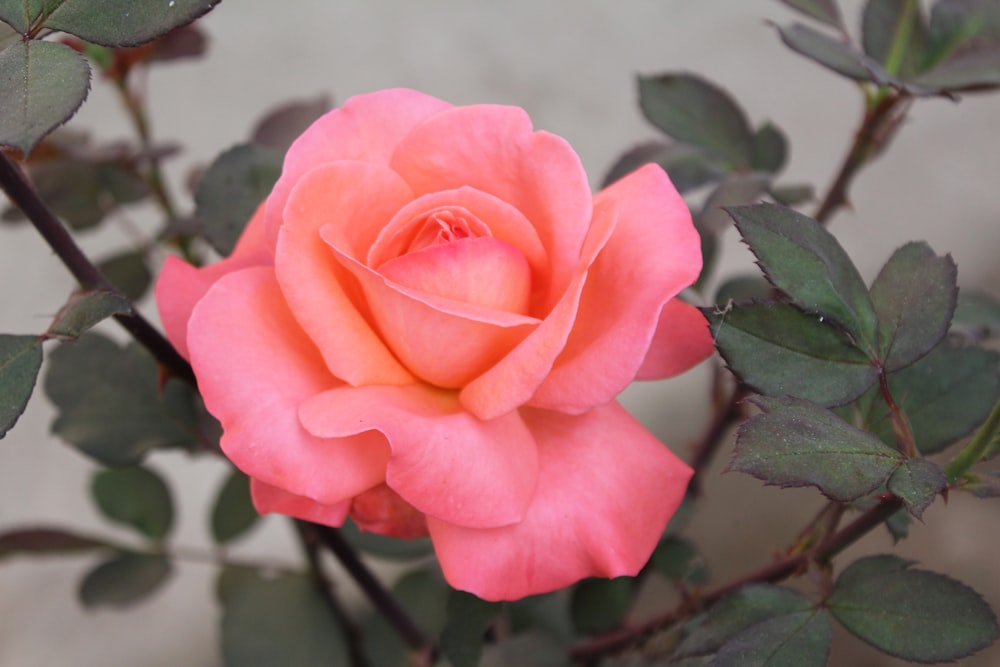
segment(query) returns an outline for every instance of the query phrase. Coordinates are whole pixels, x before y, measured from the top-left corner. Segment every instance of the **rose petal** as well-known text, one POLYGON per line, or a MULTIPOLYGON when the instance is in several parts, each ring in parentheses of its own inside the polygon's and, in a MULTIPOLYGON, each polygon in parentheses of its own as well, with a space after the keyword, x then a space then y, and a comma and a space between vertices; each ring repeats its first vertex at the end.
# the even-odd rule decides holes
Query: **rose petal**
POLYGON ((353 499, 350 509, 350 516, 361 530, 386 536, 404 539, 411 539, 427 536, 426 516, 404 500, 384 483, 366 491, 353 499))
POLYGON ((701 362, 714 352, 714 343, 705 317, 693 306, 675 298, 665 304, 660 314, 654 337, 641 367, 635 378, 639 380, 663 379, 682 373, 701 362))
POLYGON ((354 282, 350 274, 334 259, 319 233, 320 228, 327 225, 336 228, 345 252, 367 254, 367 249, 381 228, 412 196, 407 186, 389 168, 358 162, 336 162, 313 169, 302 178, 289 197, 275 255, 275 270, 284 295, 297 321, 318 347, 332 374, 353 385, 374 384, 404 384, 413 381, 413 377, 390 352, 359 308, 364 306, 364 298, 349 291, 354 282))
POLYGON ((326 525, 337 527, 342 525, 351 506, 350 500, 332 504, 321 504, 310 498, 292 494, 282 489, 267 484, 255 478, 251 478, 251 495, 254 506, 260 514, 276 513, 326 525))
POLYGON ((535 490, 538 461, 534 440, 517 412, 486 423, 463 411, 453 392, 435 390, 425 384, 400 387, 378 386, 334 388, 303 403, 299 413, 303 425, 317 437, 341 437, 377 431, 383 434, 392 450, 386 472, 386 484, 420 511, 458 525, 481 527, 507 525, 521 520, 535 490))
POLYGON ((479 305, 488 308, 523 314, 527 313, 531 291, 531 270, 523 254, 516 248, 502 241, 489 237, 464 239, 434 246, 390 260, 379 268, 379 273, 402 286, 446 298, 479 305))
POLYGON ((174 256, 169 256, 163 264, 154 289, 155 298, 162 323, 168 338, 182 356, 189 359, 187 340, 187 325, 194 307, 212 285, 222 276, 242 268, 270 264, 274 262, 264 241, 264 213, 261 205, 248 223, 231 255, 214 264, 201 268, 195 268, 174 256))
POLYGON ((420 378, 439 387, 456 388, 464 385, 501 359, 533 329, 538 325, 538 319, 420 292, 395 283, 342 252, 339 229, 326 225, 320 234, 329 244, 338 260, 360 283, 373 317, 386 343, 411 372, 420 378))
POLYGON ((590 268, 575 325, 564 350, 529 404, 565 412, 582 412, 611 401, 634 379, 646 356, 664 304, 696 279, 701 267, 700 241, 685 203, 658 165, 648 165, 623 178, 596 196, 594 226, 600 226, 613 219, 614 231, 590 268))
POLYGON ((267 237, 270 247, 274 248, 286 203, 291 191, 302 176, 318 165, 341 160, 356 160, 386 165, 399 141, 416 125, 428 117, 450 108, 450 104, 419 92, 405 89, 391 89, 349 98, 342 107, 326 114, 313 123, 290 147, 285 157, 282 173, 267 201, 267 237))
POLYGON ((326 505, 334 505, 382 482, 389 450, 383 438, 375 433, 336 439, 320 439, 307 432, 298 421, 298 407, 303 400, 340 384, 327 370, 311 341, 305 336, 289 312, 270 268, 249 268, 222 277, 195 307, 189 326, 191 359, 207 409, 222 422, 224 433, 220 443, 229 460, 251 477, 326 505))
POLYGON ((543 301, 545 311, 552 308, 572 279, 591 215, 592 198, 586 175, 579 158, 564 139, 542 131, 534 132, 529 118, 524 110, 514 107, 475 105, 455 108, 431 116, 412 130, 400 143, 390 163, 418 195, 466 186, 491 194, 517 208, 532 222, 548 254, 550 278, 549 288, 543 301))
POLYGON ((541 410, 523 409, 524 420, 538 442, 540 470, 537 491, 523 521, 510 526, 480 530, 454 525, 438 518, 428 517, 428 527, 446 579, 453 586, 487 600, 513 600, 558 589, 589 576, 610 577, 635 575, 648 559, 668 521, 681 502, 692 470, 639 424, 616 402, 576 416, 541 410))

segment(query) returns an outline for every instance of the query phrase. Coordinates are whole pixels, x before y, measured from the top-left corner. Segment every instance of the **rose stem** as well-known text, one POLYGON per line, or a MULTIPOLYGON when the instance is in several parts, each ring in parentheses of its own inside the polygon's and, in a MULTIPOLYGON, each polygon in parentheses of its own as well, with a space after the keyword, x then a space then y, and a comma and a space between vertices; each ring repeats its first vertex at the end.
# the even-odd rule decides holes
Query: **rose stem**
POLYGON ((434 653, 434 647, 422 631, 399 605, 395 599, 372 574, 362 562, 355 551, 346 541, 337 529, 318 524, 310 524, 316 535, 337 558, 373 604, 407 644, 414 650, 434 653))
POLYGON ((902 501, 887 493, 879 504, 865 512, 852 522, 809 551, 785 557, 731 582, 714 589, 698 597, 698 608, 693 608, 687 600, 673 610, 652 618, 641 624, 580 643, 570 648, 570 655, 577 663, 592 664, 600 657, 626 648, 659 630, 664 629, 697 611, 708 607, 726 596, 751 583, 775 583, 788 578, 803 569, 810 562, 825 563, 883 522, 902 507, 902 501))
POLYGON ((310 573, 314 585, 321 593, 324 599, 345 629, 348 641, 352 667, 369 667, 369 663, 362 647, 362 632, 345 612, 336 597, 332 583, 322 568, 319 556, 319 549, 321 545, 314 524, 300 520, 294 520, 296 531, 308 561, 310 573))
MULTIPOLYGON (((84 254, 69 233, 37 194, 18 165, 5 154, 0 151, 0 185, 12 201, 28 218, 67 268, 84 288, 108 291, 123 299, 127 300, 84 254)), ((156 329, 133 308, 126 314, 117 314, 112 316, 167 369, 174 375, 194 386, 196 382, 191 366, 156 329)))

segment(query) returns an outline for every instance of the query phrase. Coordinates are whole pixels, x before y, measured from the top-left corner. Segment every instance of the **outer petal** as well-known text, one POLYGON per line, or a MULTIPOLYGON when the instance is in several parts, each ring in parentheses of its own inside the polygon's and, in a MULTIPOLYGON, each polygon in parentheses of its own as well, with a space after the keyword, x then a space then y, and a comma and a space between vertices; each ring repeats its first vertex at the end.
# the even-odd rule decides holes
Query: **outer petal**
POLYGON ((355 280, 334 258, 318 231, 327 224, 341 233, 347 253, 367 256, 367 248, 395 212, 413 197, 406 184, 388 168, 359 162, 337 162, 314 169, 301 179, 289 199, 275 255, 275 271, 288 304, 298 322, 318 347, 332 374, 353 385, 374 384, 400 384, 411 382, 413 378, 388 349, 359 308, 364 308, 363 298, 351 292, 355 280))
POLYGON ((577 155, 563 138, 543 132, 533 132, 530 120, 524 110, 514 107, 480 105, 455 108, 435 115, 418 126, 401 141, 390 165, 402 175, 418 195, 441 190, 470 186, 493 195, 519 209, 534 225, 550 257, 550 289, 543 301, 546 310, 552 307, 572 279, 591 215, 592 197, 585 173, 577 155))
POLYGON ((644 380, 662 379, 682 373, 710 356, 714 350, 714 343, 705 317, 693 306, 675 298, 665 304, 661 312, 653 340, 635 379, 644 380))
POLYGON ((391 89, 349 98, 342 107, 326 114, 311 125, 291 146, 285 157, 282 174, 268 199, 267 206, 267 237, 272 247, 276 241, 278 229, 282 223, 283 212, 290 192, 301 177, 316 166, 337 160, 356 160, 385 165, 399 142, 415 125, 430 116, 450 108, 450 104, 416 91, 403 89, 391 89))
POLYGON ((342 437, 378 430, 389 441, 392 452, 386 472, 386 484, 420 511, 455 524, 473 527, 500 526, 520 521, 535 491, 538 457, 534 439, 516 412, 492 421, 481 421, 461 409, 453 393, 434 389, 426 385, 412 385, 404 387, 374 386, 332 389, 305 402, 300 411, 301 421, 311 433, 320 437, 342 437))
POLYGON ((223 423, 222 449, 237 467, 261 482, 313 500, 324 505, 334 505, 382 482, 389 451, 384 439, 376 433, 336 439, 322 439, 308 433, 297 420, 300 402, 339 384, 327 370, 311 341, 305 336, 286 307, 271 268, 248 268, 221 278, 194 309, 189 326, 190 357, 208 410, 223 423))
POLYGON ((613 400, 635 377, 647 353, 664 304, 695 280, 701 267, 700 241, 685 203, 659 166, 649 164, 615 183, 595 197, 594 226, 607 225, 607 217, 614 217, 614 231, 590 269, 574 327, 564 351, 529 404, 566 412, 581 412, 613 400))
POLYGON ((319 503, 310 498, 294 495, 282 489, 267 484, 255 478, 251 478, 251 493, 254 506, 260 514, 276 513, 322 524, 333 526, 341 526, 345 519, 351 506, 351 501, 347 500, 329 505, 319 503))
POLYGON ((204 268, 195 268, 174 256, 167 257, 156 282, 154 293, 161 320, 169 340, 185 358, 189 358, 187 339, 187 325, 193 308, 211 286, 222 276, 242 268, 270 264, 274 261, 264 241, 264 215, 262 205, 251 219, 230 256, 204 268))
POLYGON ((613 577, 634 574, 645 564, 670 518, 682 500, 692 471, 615 402, 575 417, 543 410, 523 410, 525 420, 538 442, 540 458, 539 488, 523 521, 511 526, 482 530, 460 527, 429 516, 428 525, 439 561, 449 584, 488 600, 510 600, 558 589, 588 576, 613 577))

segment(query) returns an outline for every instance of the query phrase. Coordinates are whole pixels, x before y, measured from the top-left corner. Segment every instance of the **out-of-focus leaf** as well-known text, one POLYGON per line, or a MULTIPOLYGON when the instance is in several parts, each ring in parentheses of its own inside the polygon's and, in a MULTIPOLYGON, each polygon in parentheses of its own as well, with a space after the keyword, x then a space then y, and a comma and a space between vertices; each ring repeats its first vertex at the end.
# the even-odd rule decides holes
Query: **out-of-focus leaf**
POLYGON ((949 62, 962 60, 971 53, 994 46, 1000 38, 1000 7, 992 0, 937 0, 931 9, 928 42, 923 68, 932 71, 938 66, 949 62))
POLYGON ((780 205, 791 207, 815 199, 814 188, 810 185, 783 185, 772 187, 769 192, 772 198, 780 205))
POLYGON ((223 598, 221 637, 223 664, 227 667, 311 667, 317 665, 347 665, 352 663, 343 629, 333 610, 306 576, 284 575, 272 579, 248 578, 232 587, 223 598))
POLYGON ((227 478, 219 491, 214 504, 211 517, 211 531, 213 538, 217 543, 224 544, 233 540, 247 532, 257 521, 260 517, 253 505, 250 494, 249 481, 246 475, 234 469, 227 478))
POLYGON ((169 532, 173 523, 173 505, 169 489, 161 477, 149 469, 141 467, 130 467, 100 471, 92 478, 91 493, 102 514, 113 521, 132 527, 144 536, 156 540, 162 540, 169 532))
POLYGON ((11 530, 0 534, 0 558, 22 554, 33 556, 48 554, 69 554, 108 548, 112 545, 97 539, 56 528, 37 528, 33 527, 11 530))
POLYGON ((859 396, 875 382, 878 373, 867 357, 847 342, 835 328, 791 305, 775 302, 756 302, 717 309, 701 309, 710 323, 717 347, 730 369, 745 383, 761 393, 774 396, 789 395, 807 399, 828 406, 841 405, 859 396))
POLYGON ((921 518, 924 511, 947 486, 947 479, 944 473, 938 465, 926 459, 920 458, 915 458, 907 461, 891 475, 887 483, 887 487, 890 492, 902 499, 908 510, 917 518, 921 518))
POLYGON ((109 202, 102 195, 102 188, 97 170, 93 164, 77 161, 58 160, 52 162, 39 164, 31 169, 31 178, 40 196, 59 217, 74 230, 81 231, 95 227, 102 222, 110 210, 109 202))
POLYGON ((196 58, 204 55, 207 49, 207 39, 203 31, 195 25, 189 24, 172 30, 158 39, 154 44, 149 57, 149 61, 171 61, 190 58, 196 58))
POLYGON ((47 335, 71 339, 75 339, 103 320, 116 314, 129 314, 132 309, 128 300, 117 294, 102 290, 92 290, 74 293, 57 314, 47 333, 47 335))
POLYGON ((830 499, 846 502, 862 497, 879 487, 905 460, 902 455, 869 433, 856 428, 822 407, 801 399, 755 397, 752 401, 764 411, 742 424, 737 433, 736 447, 728 470, 747 473, 771 485, 786 487, 815 486, 830 499))
POLYGON ((429 538, 405 539, 389 538, 374 533, 362 531, 349 518, 340 529, 343 536, 355 548, 377 557, 393 560, 411 560, 429 555, 433 552, 433 546, 429 538))
POLYGON ((332 99, 325 94, 314 99, 294 101, 283 105, 271 111, 258 122, 253 131, 251 137, 253 142, 283 155, 288 149, 293 141, 299 136, 317 119, 332 108, 332 99))
POLYGON ((959 92, 967 90, 993 89, 1000 85, 1000 40, 994 43, 973 42, 932 69, 922 73, 913 79, 914 84, 925 89, 959 92))
POLYGON ((547 636, 539 633, 529 632, 489 645, 484 651, 478 667, 571 667, 572 664, 565 650, 557 643, 547 636))
POLYGON ((773 174, 779 173, 787 161, 788 143, 785 135, 777 126, 767 123, 755 132, 753 139, 753 153, 752 166, 754 170, 767 172, 773 174))
POLYGON ((878 64, 853 47, 850 43, 833 38, 808 26, 796 23, 790 26, 777 28, 783 43, 794 51, 810 59, 839 74, 858 81, 874 81, 880 84, 890 78, 878 64))
POLYGON ((510 624, 510 632, 515 635, 532 632, 544 634, 563 646, 567 646, 576 638, 566 597, 558 592, 547 594, 535 595, 508 603, 506 607, 506 615, 510 624))
POLYGON ((0 146, 9 146, 19 149, 26 155, 47 134, 70 118, 86 98, 89 87, 89 67, 83 57, 68 46, 54 42, 33 40, 16 42, 0 52, 0 146))
POLYGON ((801 593, 769 584, 751 584, 741 588, 713 605, 703 619, 682 642, 675 654, 676 658, 694 657, 714 653, 730 638, 769 619, 812 610, 813 602, 801 593))
POLYGON ((478 667, 484 634, 502 608, 500 604, 485 601, 469 593, 455 590, 451 594, 448 601, 448 618, 441 636, 441 650, 454 667, 478 667))
POLYGON ((805 14, 840 30, 844 30, 840 9, 836 0, 781 0, 782 3, 805 14))
POLYGON ((251 585, 262 577, 260 568, 230 564, 225 564, 219 570, 215 585, 216 599, 223 604, 230 596, 239 592, 243 587, 251 585))
POLYGON ((127 251, 105 259, 99 263, 98 267, 109 281, 130 300, 137 301, 144 296, 152 281, 152 276, 143 253, 135 251, 127 251))
MULTIPOLYGON (((45 12, 35 15, 44 18, 39 24, 36 19, 31 21, 34 26, 71 33, 89 42, 106 46, 133 46, 149 41, 193 20, 206 13, 222 0, 44 0, 45 12), (107 17, 116 17, 113 21, 107 17)), ((3 0, 4 4, 19 4, 28 8, 28 3, 18 3, 14 0, 3 0)), ((29 3, 35 6, 43 3, 29 3)))
POLYGON ((242 144, 227 150, 216 159, 201 178, 195 195, 196 215, 202 223, 204 236, 221 255, 228 256, 246 225, 257 208, 270 192, 281 172, 281 156, 273 150, 253 144, 242 144))
POLYGON ((876 314, 865 283, 847 254, 833 236, 818 222, 791 209, 770 204, 728 208, 741 235, 754 254, 767 279, 806 312, 834 321, 844 327, 861 350, 870 354, 875 352, 876 314))
POLYGON ((992 336, 1000 335, 1000 301, 989 294, 978 290, 962 288, 959 292, 955 311, 952 319, 951 331, 976 342, 992 336))
POLYGON ((731 278, 722 283, 716 292, 715 303, 723 304, 747 301, 754 299, 763 300, 771 296, 773 288, 766 280, 757 275, 744 275, 731 278))
POLYGON ((118 554, 102 562, 87 573, 80 585, 78 595, 83 606, 89 608, 107 607, 124 608, 140 601, 154 592, 165 583, 171 572, 170 562, 163 556, 120 551, 118 554))
POLYGON ((827 612, 819 608, 792 613, 768 619, 747 628, 730 639, 719 649, 712 664, 716 667, 824 667, 827 663, 832 641, 832 626, 827 612))
POLYGON ((620 577, 615 579, 586 579, 580 582, 573 588, 570 605, 571 617, 577 632, 584 635, 597 634, 610 631, 620 626, 631 605, 634 585, 630 577, 620 577))
POLYGON ((648 120, 671 137, 702 149, 723 160, 732 168, 748 167, 752 160, 753 148, 753 133, 742 109, 724 90, 694 75, 688 74, 666 74, 639 78, 640 107, 648 120))
POLYGON ((880 271, 871 288, 871 298, 878 316, 879 355, 888 371, 903 368, 913 363, 936 346, 946 333, 955 308, 957 293, 957 269, 949 254, 939 258, 925 242, 911 242, 897 249, 880 271))
POLYGON ((669 578, 683 580, 692 584, 704 584, 707 580, 707 571, 704 561, 692 544, 686 540, 675 536, 668 536, 659 543, 652 554, 651 561, 654 568, 663 575, 669 578))
POLYGON ((924 54, 924 48, 927 37, 927 26, 923 16, 919 0, 869 0, 864 9, 862 23, 862 43, 866 54, 883 65, 890 74, 908 78, 917 72, 921 65, 924 54))
MULTIPOLYGON (((944 342, 917 363, 889 376, 889 387, 894 400, 907 415, 919 450, 926 455, 936 453, 972 431, 976 426, 984 421, 1000 394, 999 356, 996 352, 976 347, 955 347, 944 342)), ((864 426, 889 443, 894 443, 893 430, 887 406, 879 390, 875 387, 858 402, 864 426)))
MULTIPOLYGON (((444 581, 437 568, 410 571, 396 582, 392 591, 393 595, 403 609, 428 637, 439 637, 447 619, 447 605, 451 590, 444 581)), ((406 663, 409 648, 386 619, 376 612, 369 615, 363 622, 364 648, 372 665, 401 665, 406 663)))
POLYGON ((971 654, 988 646, 1000 636, 995 617, 991 609, 976 592, 963 584, 943 575, 926 571, 908 569, 912 563, 891 555, 865 557, 850 565, 839 577, 825 604, 837 620, 853 634, 884 652, 903 659, 926 663, 953 661, 971 654))
POLYGON ((757 202, 767 191, 771 182, 771 175, 760 172, 748 172, 729 175, 715 189, 709 196, 695 220, 695 224, 701 234, 710 233, 718 234, 731 226, 732 220, 727 210, 730 207, 757 202))
MULTIPOLYGON (((972 493, 975 497, 983 499, 1000 497, 1000 473, 995 472, 987 473, 970 472, 965 474, 958 488, 972 493)), ((0 549, 0 555, 2 555, 2 549, 0 549)))
POLYGON ((189 445, 198 439, 198 426, 191 390, 178 380, 169 380, 161 392, 156 364, 150 355, 136 344, 121 348, 105 337, 90 331, 76 342, 61 344, 51 355, 44 385, 47 394, 58 410, 52 429, 54 433, 90 457, 109 465, 126 465, 137 463, 150 448, 189 445))
POLYGON ((0 334, 0 439, 12 428, 23 412, 32 393, 43 358, 41 340, 38 336, 0 334))
POLYGON ((885 522, 886 527, 893 539, 894 543, 906 538, 909 533, 909 528, 912 518, 905 508, 891 515, 885 522))
POLYGON ((622 155, 608 172, 603 183, 604 188, 647 163, 656 163, 666 171, 678 192, 685 193, 723 177, 723 172, 698 151, 682 143, 659 141, 653 141, 637 145, 622 155))

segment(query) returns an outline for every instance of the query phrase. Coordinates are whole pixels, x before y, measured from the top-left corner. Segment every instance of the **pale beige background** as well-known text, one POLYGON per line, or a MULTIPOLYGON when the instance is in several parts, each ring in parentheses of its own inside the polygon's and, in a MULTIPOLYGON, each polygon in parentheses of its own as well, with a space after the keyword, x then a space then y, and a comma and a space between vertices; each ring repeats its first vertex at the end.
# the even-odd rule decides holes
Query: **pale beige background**
MULTIPOLYGON (((455 103, 504 102, 526 107, 538 126, 565 136, 578 150, 595 184, 623 148, 655 134, 636 112, 634 74, 673 70, 692 70, 717 81, 743 102, 755 124, 770 119, 786 129, 794 143, 786 180, 826 186, 854 129, 861 105, 853 85, 786 51, 765 21, 789 22, 796 16, 772 0, 628 0, 468 1, 246 0, 226 2, 202 23, 213 40, 205 62, 160 67, 149 78, 156 137, 183 141, 188 151, 172 165, 175 186, 190 167, 245 138, 257 116, 277 102, 330 92, 338 99, 388 86, 412 86, 455 103)), ((1000 97, 969 97, 958 104, 936 99, 918 104, 891 152, 862 176, 853 192, 854 211, 841 214, 832 226, 869 280, 895 246, 908 239, 926 238, 938 252, 950 251, 959 265, 961 284, 999 290, 1000 200, 997 195, 1000 97)), ((211 595, 212 566, 183 563, 161 595, 127 613, 83 613, 74 598, 77 580, 91 564, 90 558, 0 562, 0 667, 94 666, 203 667, 220 664, 215 642, 218 614, 211 595)), ((51 411, 39 392, 15 430, 0 445, 0 530, 27 523, 51 523, 132 539, 98 519, 85 490, 93 466, 47 434, 51 411)), ((796 525, 820 504, 814 491, 778 492, 745 477, 710 475, 707 501, 691 528, 721 578, 758 566, 793 535, 796 525)), ((1000 608, 996 558, 998 505, 956 497, 931 509, 898 551, 973 584, 1000 608)), ((42 331, 72 285, 66 273, 29 228, 3 228, 0 234, 0 332, 42 331)), ((630 390, 626 400, 655 431, 682 454, 703 425, 707 373, 698 370, 681 379, 630 390)), ((223 470, 221 463, 157 454, 151 465, 170 476, 180 508, 176 545, 207 550, 206 512, 223 470)), ((96 81, 90 100, 73 123, 104 139, 127 136, 129 130, 107 86, 96 81)), ((294 558, 291 537, 281 520, 272 519, 237 551, 245 557, 294 558)), ((890 665, 849 637, 835 648, 832 665, 890 665)), ((725 271, 749 267, 749 255, 730 234, 725 250, 725 271)), ((111 229, 82 239, 91 251, 120 244, 119 230, 111 229)), ((857 550, 888 551, 891 542, 880 533, 857 550)), ((999 649, 962 664, 1000 664, 999 649)), ((860 1, 844 2, 853 25, 860 1)))

